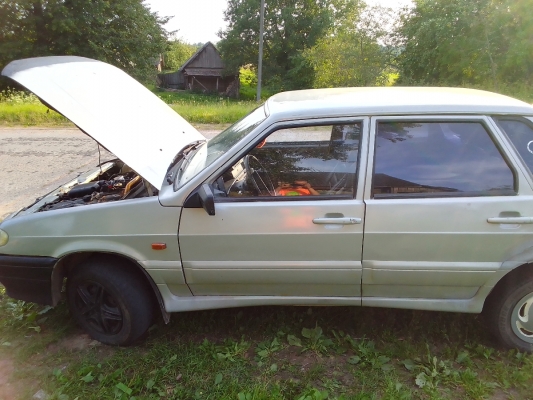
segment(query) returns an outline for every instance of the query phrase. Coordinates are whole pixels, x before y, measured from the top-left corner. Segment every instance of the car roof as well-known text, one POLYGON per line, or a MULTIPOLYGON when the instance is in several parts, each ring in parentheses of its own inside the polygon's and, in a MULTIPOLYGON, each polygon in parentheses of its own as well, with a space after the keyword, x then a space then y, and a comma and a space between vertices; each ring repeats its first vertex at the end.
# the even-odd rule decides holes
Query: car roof
POLYGON ((519 100, 507 96, 485 91, 460 88, 428 87, 361 87, 355 88, 315 89, 284 92, 275 95, 268 99, 266 103, 267 113, 279 119, 284 119, 345 116, 356 115, 389 115, 422 114, 504 114, 533 115, 533 106, 519 100))

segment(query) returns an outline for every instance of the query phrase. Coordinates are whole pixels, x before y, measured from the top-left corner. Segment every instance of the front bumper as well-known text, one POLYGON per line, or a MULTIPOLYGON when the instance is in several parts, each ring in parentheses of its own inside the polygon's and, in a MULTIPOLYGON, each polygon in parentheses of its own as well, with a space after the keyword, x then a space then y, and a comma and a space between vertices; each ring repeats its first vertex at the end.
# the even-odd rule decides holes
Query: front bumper
POLYGON ((57 263, 58 259, 50 257, 22 256, 4 255, 0 254, 0 283, 5 286, 7 295, 16 299, 33 302, 41 304, 52 305, 52 299, 51 278, 54 265, 57 263))

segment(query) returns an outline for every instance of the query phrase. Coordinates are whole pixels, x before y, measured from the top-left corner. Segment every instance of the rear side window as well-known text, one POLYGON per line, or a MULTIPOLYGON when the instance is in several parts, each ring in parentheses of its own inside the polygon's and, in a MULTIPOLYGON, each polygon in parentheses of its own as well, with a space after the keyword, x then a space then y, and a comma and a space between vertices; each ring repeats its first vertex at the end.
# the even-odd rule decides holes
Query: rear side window
POLYGON ((533 171, 533 123, 525 118, 494 117, 495 121, 508 137, 521 157, 524 163, 528 168, 531 174, 533 171))
POLYGON ((514 175, 482 123, 478 122, 455 122, 451 121, 433 122, 422 121, 400 122, 384 121, 377 124, 373 184, 373 197, 377 199, 395 197, 484 196, 509 195, 515 194, 514 175))

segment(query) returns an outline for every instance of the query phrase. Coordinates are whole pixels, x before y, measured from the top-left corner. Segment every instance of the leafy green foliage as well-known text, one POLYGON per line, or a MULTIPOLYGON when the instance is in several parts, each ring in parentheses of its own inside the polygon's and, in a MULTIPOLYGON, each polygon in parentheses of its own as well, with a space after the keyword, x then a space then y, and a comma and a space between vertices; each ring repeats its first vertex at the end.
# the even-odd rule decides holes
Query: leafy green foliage
POLYGON ((7 89, 0 92, 0 102, 9 105, 34 104, 41 104, 40 100, 34 94, 23 91, 19 91, 12 89, 7 89))
POLYGON ((394 71, 392 67, 395 51, 387 26, 392 17, 392 10, 380 7, 361 7, 355 8, 333 27, 329 35, 326 35, 317 41, 316 45, 304 50, 302 55, 313 68, 315 77, 313 83, 314 88, 329 87, 362 86, 381 86, 389 84, 389 75, 394 71))
POLYGON ((297 398, 297 400, 326 400, 330 397, 327 391, 321 391, 315 388, 311 388, 311 389, 306 390, 302 395, 297 398))
POLYGON ((525 2, 509 0, 438 0, 434 1, 416 0, 414 10, 404 10, 398 30, 399 44, 403 49, 398 59, 402 83, 429 85, 463 85, 483 87, 499 91, 500 86, 511 83, 532 84, 533 62, 530 55, 533 51, 533 41, 524 39, 533 37, 533 16, 525 2))
MULTIPOLYGON (((257 94, 257 86, 258 82, 257 73, 255 68, 251 63, 240 68, 239 72, 240 86, 240 90, 239 95, 240 99, 245 100, 256 100, 257 94)), ((261 99, 265 100, 273 94, 268 88, 262 87, 261 92, 261 99)))
POLYGON ((247 342, 243 340, 239 342, 227 339, 223 344, 217 345, 208 341, 209 340, 205 339, 200 347, 203 351, 219 361, 226 361, 235 362, 239 359, 241 359, 246 352, 251 345, 247 342))
POLYGON ((176 40, 169 41, 167 50, 164 53, 164 69, 170 71, 176 71, 198 50, 197 46, 189 44, 180 39, 174 39, 176 40))
POLYGON ((0 67, 15 59, 38 56, 59 55, 77 55, 96 59, 110 63, 126 71, 138 79, 145 79, 155 74, 153 62, 157 56, 165 50, 167 35, 162 26, 168 19, 151 12, 141 0, 130 0, 0 0, 0 67))
POLYGON ((27 302, 20 300, 14 300, 8 299, 3 305, 2 309, 10 318, 3 319, 5 324, 11 324, 11 325, 32 330, 37 333, 41 331, 41 326, 48 318, 43 315, 47 313, 53 308, 49 306, 41 307, 36 305, 35 303, 27 302))
POLYGON ((277 337, 273 337, 275 338, 270 341, 264 341, 258 344, 257 348, 255 350, 258 358, 258 362, 262 362, 263 360, 268 358, 272 356, 277 352, 284 348, 283 344, 279 341, 277 337))
POLYGON ((294 335, 287 335, 287 339, 288 343, 292 346, 301 347, 301 353, 309 350, 314 352, 318 354, 323 354, 327 353, 329 349, 333 346, 333 341, 324 335, 321 327, 317 326, 315 328, 311 329, 303 327, 301 332, 303 340, 294 335))
POLYGON ((357 341, 346 335, 346 340, 350 344, 356 355, 353 356, 348 359, 348 363, 355 365, 366 366, 375 369, 380 369, 383 371, 389 371, 393 369, 393 367, 390 363, 391 359, 377 351, 374 342, 365 340, 357 341))
MULTIPOLYGON (((349 0, 306 0, 302 1, 288 0, 274 0, 268 1, 265 10, 265 23, 263 69, 264 84, 275 89, 294 89, 310 87, 313 80, 313 69, 301 55, 300 51, 313 46, 333 25, 353 1, 349 0)), ((260 2, 255 0, 229 0, 225 16, 228 26, 226 30, 219 32, 221 39, 218 46, 229 70, 236 70, 241 66, 250 64, 257 65, 258 57, 260 2)))
POLYGON ((426 357, 425 359, 417 358, 413 361, 409 359, 401 361, 406 369, 417 374, 415 378, 415 382, 418 387, 423 388, 436 389, 441 381, 458 376, 458 372, 453 369, 452 363, 448 360, 440 360, 435 356, 431 355, 428 347, 426 357))

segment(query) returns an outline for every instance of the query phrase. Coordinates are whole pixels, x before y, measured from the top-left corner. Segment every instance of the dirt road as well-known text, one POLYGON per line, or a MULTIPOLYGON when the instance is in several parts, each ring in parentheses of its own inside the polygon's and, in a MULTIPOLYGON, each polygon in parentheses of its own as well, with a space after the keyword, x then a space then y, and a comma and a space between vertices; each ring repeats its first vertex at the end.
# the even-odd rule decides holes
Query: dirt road
MULTIPOLYGON (((38 197, 52 190, 83 172, 98 164, 98 147, 96 142, 75 128, 0 128, 0 219, 26 205, 38 197)), ((212 137, 224 127, 207 125, 198 128, 207 137, 212 137)), ((102 161, 114 157, 109 153, 103 150, 101 154, 102 161)))

